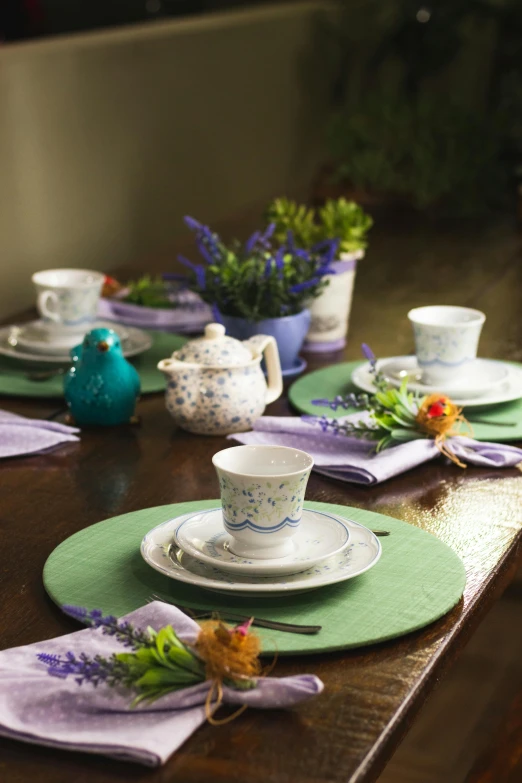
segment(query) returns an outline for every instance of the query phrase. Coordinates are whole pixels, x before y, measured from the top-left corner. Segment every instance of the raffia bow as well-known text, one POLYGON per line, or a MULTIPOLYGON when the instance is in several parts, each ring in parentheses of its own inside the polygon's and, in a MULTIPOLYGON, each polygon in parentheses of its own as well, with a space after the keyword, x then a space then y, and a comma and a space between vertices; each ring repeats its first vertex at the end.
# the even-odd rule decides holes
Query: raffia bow
POLYGON ((473 435, 471 426, 462 413, 461 409, 446 396, 435 393, 423 399, 416 417, 416 422, 420 430, 424 432, 434 439, 436 445, 440 452, 461 468, 466 467, 448 447, 446 443, 446 439, 459 435, 473 435))
POLYGON ((231 715, 221 719, 214 719, 213 714, 223 701, 223 684, 231 684, 236 689, 248 689, 253 687, 253 680, 267 674, 275 666, 275 662, 262 672, 259 657, 261 646, 260 640, 255 634, 249 633, 252 619, 244 623, 233 628, 229 628, 220 621, 209 621, 203 624, 193 648, 198 657, 204 662, 206 677, 211 684, 205 703, 206 719, 213 725, 222 725, 233 720, 245 711, 248 705, 243 705, 231 715))

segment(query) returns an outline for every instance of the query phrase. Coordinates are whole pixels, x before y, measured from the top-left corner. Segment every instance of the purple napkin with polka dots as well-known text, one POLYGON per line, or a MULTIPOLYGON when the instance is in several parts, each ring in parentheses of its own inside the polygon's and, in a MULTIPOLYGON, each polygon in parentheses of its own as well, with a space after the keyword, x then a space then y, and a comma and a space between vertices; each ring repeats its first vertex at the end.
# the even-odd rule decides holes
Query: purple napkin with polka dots
MULTIPOLYGON (((281 445, 300 449, 309 453, 314 459, 314 471, 347 482, 369 485, 378 484, 439 456, 440 452, 432 439, 415 440, 386 449, 377 454, 373 450, 375 444, 364 440, 323 432, 319 424, 307 418, 266 416, 256 420, 253 431, 227 436, 245 445, 281 445)), ((462 463, 491 468, 518 467, 522 466, 522 449, 504 444, 478 442, 470 438, 458 436, 448 440, 447 445, 462 463)), ((339 419, 338 421, 359 421, 366 418, 366 414, 356 413, 339 419)))
MULTIPOLYGON (((64 656, 71 650, 77 657, 83 652, 91 656, 109 657, 115 652, 122 652, 122 645, 112 636, 104 635, 100 629, 89 628, 61 637, 0 652, 0 735, 30 743, 103 755, 153 766, 163 764, 206 719, 205 703, 210 683, 203 683, 171 693, 151 703, 143 702, 133 710, 129 706, 135 694, 102 684, 95 688, 87 684, 78 685, 73 678, 61 679, 49 675, 46 666, 37 659, 38 652, 64 656)), ((255 708, 289 708, 318 694, 324 689, 321 681, 311 673, 280 678, 266 677, 260 679, 254 689, 241 691, 223 686, 223 699, 227 704, 246 705, 255 708)), ((157 630, 169 623, 183 641, 194 642, 200 629, 197 623, 175 607, 155 601, 129 614, 124 618, 138 628, 145 629, 149 626, 157 630)))
POLYGON ((74 442, 79 440, 76 434, 80 430, 53 421, 30 419, 6 411, 0 410, 0 458, 34 454, 47 451, 67 442, 74 442))

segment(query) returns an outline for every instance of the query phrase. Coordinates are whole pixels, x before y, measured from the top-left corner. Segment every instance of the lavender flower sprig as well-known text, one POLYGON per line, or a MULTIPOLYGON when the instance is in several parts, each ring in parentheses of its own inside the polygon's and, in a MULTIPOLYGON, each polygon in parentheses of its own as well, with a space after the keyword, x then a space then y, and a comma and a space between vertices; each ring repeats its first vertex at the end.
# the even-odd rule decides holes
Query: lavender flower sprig
POLYGON ((380 437, 379 430, 375 425, 369 424, 361 420, 357 422, 349 422, 336 419, 330 419, 325 415, 321 417, 307 416, 301 416, 302 420, 318 425, 324 433, 330 433, 336 435, 341 435, 349 437, 374 439, 380 437))
POLYGON ((125 646, 137 649, 144 647, 149 647, 154 645, 154 641, 149 634, 135 628, 127 621, 119 623, 116 617, 110 615, 104 617, 101 610, 95 610, 89 611, 84 608, 71 605, 64 605, 63 609, 65 613, 82 623, 97 628, 101 628, 105 635, 113 636, 125 646))
POLYGON ((368 406, 369 398, 368 394, 363 394, 357 395, 354 393, 350 393, 344 396, 338 395, 332 400, 324 398, 312 400, 311 403, 317 406, 328 407, 335 411, 339 409, 348 410, 353 408, 366 410, 368 406))
POLYGON ((302 418, 320 426, 323 432, 378 441, 376 448, 377 453, 387 447, 417 439, 423 439, 429 436, 418 425, 417 417, 419 409, 419 401, 416 396, 406 392, 407 380, 402 383, 400 389, 393 388, 383 374, 379 372, 375 355, 369 346, 363 343, 362 348, 363 354, 370 364, 370 371, 373 376, 373 383, 376 388, 376 393, 372 395, 351 393, 345 396, 339 395, 332 400, 318 399, 312 401, 312 405, 328 406, 332 411, 353 409, 365 411, 369 414, 370 422, 331 419, 324 415, 320 417, 308 416, 302 418))
POLYGON ((64 657, 42 653, 37 654, 37 659, 48 666, 48 675, 64 679, 73 674, 77 684, 81 685, 86 682, 96 687, 102 683, 114 687, 120 684, 132 684, 129 672, 129 667, 118 661, 115 655, 108 658, 97 655, 92 658, 83 653, 77 657, 74 653, 69 651, 64 657))
POLYGON ((125 647, 131 647, 134 652, 114 653, 109 658, 100 655, 90 656, 83 652, 78 655, 71 651, 62 656, 45 652, 37 653, 38 660, 46 666, 48 674, 62 679, 72 675, 78 685, 87 683, 95 687, 103 683, 111 687, 121 686, 138 692, 131 706, 135 706, 143 700, 153 700, 176 690, 203 682, 206 678, 204 662, 178 638, 171 626, 166 626, 157 632, 151 628, 144 631, 136 628, 129 622, 119 622, 114 616, 104 616, 100 610, 89 611, 83 608, 70 605, 62 607, 69 615, 94 628, 101 629, 104 634, 113 636, 125 647))

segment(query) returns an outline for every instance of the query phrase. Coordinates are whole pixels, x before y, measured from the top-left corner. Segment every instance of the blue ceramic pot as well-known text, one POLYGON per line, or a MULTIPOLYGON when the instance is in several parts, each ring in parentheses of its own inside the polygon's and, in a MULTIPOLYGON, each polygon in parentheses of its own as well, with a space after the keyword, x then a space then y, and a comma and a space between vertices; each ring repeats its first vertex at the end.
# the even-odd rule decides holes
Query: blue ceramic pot
POLYGON ((221 321, 225 327, 228 335, 237 339, 244 340, 258 334, 272 335, 277 343, 283 372, 294 369, 298 363, 298 355, 310 326, 311 316, 309 310, 305 309, 298 314, 252 322, 240 317, 230 316, 220 314, 221 321))

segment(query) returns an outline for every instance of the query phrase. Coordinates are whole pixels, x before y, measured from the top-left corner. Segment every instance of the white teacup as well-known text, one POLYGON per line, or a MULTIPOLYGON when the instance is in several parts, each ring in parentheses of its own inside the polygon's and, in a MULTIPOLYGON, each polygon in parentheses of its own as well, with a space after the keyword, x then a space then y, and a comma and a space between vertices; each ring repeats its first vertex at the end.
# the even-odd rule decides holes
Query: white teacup
POLYGON ((307 482, 314 463, 312 457, 304 451, 282 446, 246 446, 228 448, 216 453, 212 460, 219 478, 224 526, 233 539, 229 549, 241 557, 268 559, 285 557, 292 554, 295 548, 292 538, 299 528, 307 482))
POLYGON ((479 338, 486 316, 480 311, 470 308, 454 306, 426 306, 413 309, 407 315, 412 324, 414 332, 417 362, 422 371, 423 382, 432 385, 458 381, 465 376, 471 364, 476 360, 479 338))
POLYGON ((31 277, 37 291, 37 307, 46 327, 51 331, 75 333, 83 333, 89 330, 96 320, 99 300, 105 277, 100 272, 78 269, 54 269, 37 272, 31 277))

